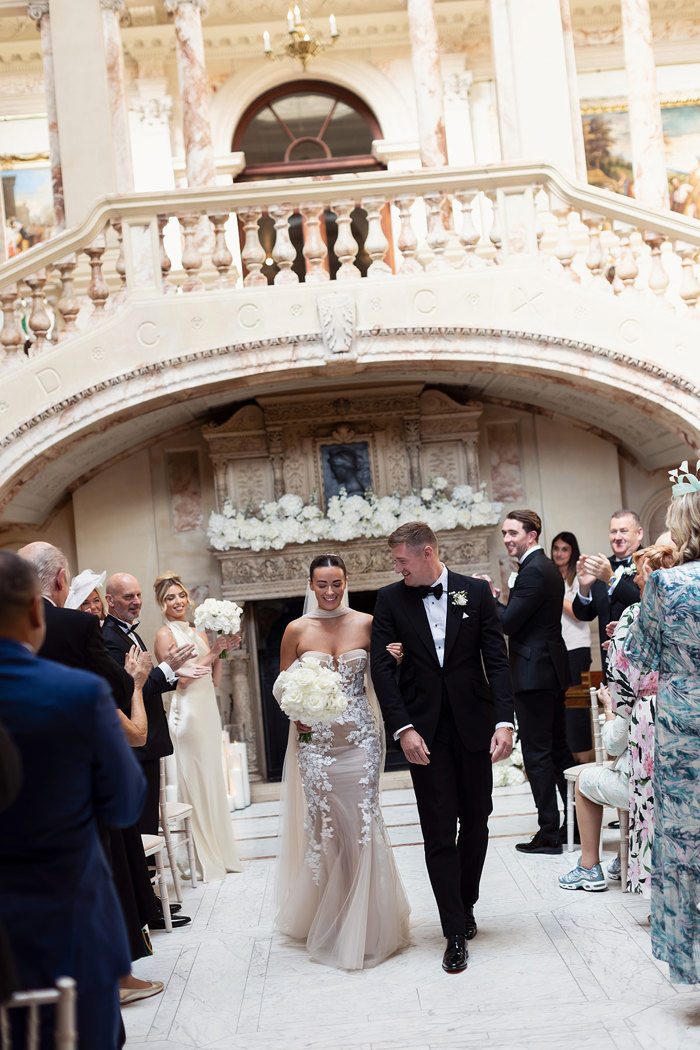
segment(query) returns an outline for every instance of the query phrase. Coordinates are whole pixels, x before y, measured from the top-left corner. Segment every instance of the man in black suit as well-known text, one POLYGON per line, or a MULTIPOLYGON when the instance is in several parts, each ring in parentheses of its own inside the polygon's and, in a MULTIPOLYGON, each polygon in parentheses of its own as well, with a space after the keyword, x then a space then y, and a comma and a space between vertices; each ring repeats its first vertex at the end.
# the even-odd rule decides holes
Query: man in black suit
MULTIPOLYGON (((177 671, 195 655, 194 646, 173 644, 167 654, 167 659, 152 669, 143 687, 143 698, 148 720, 148 736, 145 744, 134 750, 146 777, 148 787, 146 803, 139 824, 141 834, 158 834, 159 812, 160 758, 172 754, 173 748, 161 695, 177 687, 177 671)), ((103 641, 112 658, 123 668, 127 653, 135 643, 144 651, 148 649, 136 631, 142 606, 142 595, 138 580, 132 574, 116 573, 107 580, 105 591, 109 611, 102 628, 103 641)), ((210 670, 189 664, 187 674, 194 678, 208 674, 210 670)), ((126 714, 130 714, 130 709, 123 708, 126 714)))
POLYGON ((447 943, 442 966, 447 973, 458 973, 467 967, 467 941, 477 933, 473 910, 479 895, 479 884, 488 842, 488 817, 492 808, 492 763, 508 757, 512 749, 513 698, 504 637, 489 588, 483 581, 451 572, 440 561, 436 536, 425 523, 415 522, 400 526, 388 539, 396 570, 404 580, 379 590, 374 615, 371 650, 372 676, 389 736, 399 742, 409 762, 424 839, 426 862, 447 943), (399 677, 386 645, 398 641, 404 645, 399 677))
POLYGON ((606 668, 606 655, 602 645, 608 641, 606 630, 608 623, 618 621, 626 608, 640 600, 639 587, 634 583, 635 567, 631 557, 641 546, 643 531, 639 517, 633 510, 621 509, 612 514, 609 535, 612 554, 609 558, 601 553, 593 556, 582 555, 577 564, 578 592, 572 603, 573 612, 578 620, 590 622, 598 618, 602 665, 604 673, 606 668))
MULTIPOLYGON (((514 510, 509 513, 502 526, 503 541, 510 557, 519 562, 519 570, 510 592, 507 607, 499 602, 498 608, 503 629, 509 640, 509 658, 515 696, 515 708, 525 768, 538 811, 539 830, 530 841, 516 844, 516 849, 528 853, 560 854, 562 850, 557 792, 558 788, 565 805, 566 797, 565 769, 573 765, 573 758, 566 743, 564 694, 569 678, 567 653, 561 632, 561 620, 565 588, 562 575, 538 543, 542 527, 540 517, 533 510, 514 510)), ((494 597, 500 596, 498 590, 493 588, 494 597)))

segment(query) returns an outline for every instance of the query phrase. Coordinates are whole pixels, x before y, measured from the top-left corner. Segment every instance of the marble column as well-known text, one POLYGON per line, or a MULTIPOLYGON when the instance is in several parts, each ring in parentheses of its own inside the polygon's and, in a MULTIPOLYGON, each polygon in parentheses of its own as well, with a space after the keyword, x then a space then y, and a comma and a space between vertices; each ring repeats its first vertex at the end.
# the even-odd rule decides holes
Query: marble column
POLYGON ((179 85, 181 100, 187 179, 190 188, 215 184, 215 159, 209 115, 210 84, 206 70, 201 18, 207 11, 207 0, 164 0, 165 9, 174 15, 179 85))
POLYGON ((497 108, 502 160, 507 161, 520 159, 522 154, 515 80, 511 42, 508 0, 490 0, 491 44, 497 102, 497 108))
POLYGON ((633 172, 634 196, 641 203, 653 208, 669 208, 668 183, 659 97, 657 87, 649 0, 621 0, 621 6, 624 52, 627 79, 633 172))
POLYGON ((424 167, 444 166, 448 164, 442 78, 439 56, 439 45, 433 0, 407 0, 413 75, 415 88, 421 161, 424 167))
POLYGON ((133 151, 134 188, 139 191, 175 189, 175 179, 173 169, 173 153, 170 131, 170 122, 174 103, 168 92, 168 83, 162 63, 152 63, 143 69, 139 64, 138 78, 130 83, 128 101, 130 125, 130 135, 133 151))
POLYGON ((571 117, 575 171, 578 181, 587 184, 587 168, 578 87, 575 51, 570 9, 570 0, 560 0, 560 7, 565 60, 568 86, 568 98, 571 117))
POLYGON ((475 164, 470 113, 470 99, 469 92, 472 81, 472 73, 464 68, 464 56, 446 56, 443 63, 445 122, 449 161, 452 166, 468 166, 475 164), (454 57, 458 62, 450 61, 454 57))
POLYGON ((49 0, 32 0, 27 6, 28 16, 35 21, 41 36, 42 53, 49 140, 49 156, 50 160, 55 228, 57 233, 65 227, 65 215, 63 186, 54 75, 54 69, 49 0))
POLYGON ((110 107, 110 117, 113 131, 118 192, 127 193, 134 190, 134 180, 126 98, 124 62, 120 28, 120 16, 126 9, 125 0, 100 0, 110 107))

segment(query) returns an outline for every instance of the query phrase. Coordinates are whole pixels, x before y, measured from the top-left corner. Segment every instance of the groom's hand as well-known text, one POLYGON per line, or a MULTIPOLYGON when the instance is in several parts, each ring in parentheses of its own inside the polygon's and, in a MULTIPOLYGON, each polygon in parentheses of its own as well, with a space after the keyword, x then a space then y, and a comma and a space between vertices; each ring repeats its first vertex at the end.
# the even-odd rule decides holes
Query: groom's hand
POLYGON ((417 731, 412 728, 408 728, 401 733, 399 738, 401 746, 408 761, 415 764, 424 765, 429 764, 429 757, 430 753, 423 739, 417 731))
POLYGON ((490 748, 491 760, 493 764, 509 757, 512 751, 513 741, 513 734, 508 728, 500 728, 495 730, 491 741, 490 748))

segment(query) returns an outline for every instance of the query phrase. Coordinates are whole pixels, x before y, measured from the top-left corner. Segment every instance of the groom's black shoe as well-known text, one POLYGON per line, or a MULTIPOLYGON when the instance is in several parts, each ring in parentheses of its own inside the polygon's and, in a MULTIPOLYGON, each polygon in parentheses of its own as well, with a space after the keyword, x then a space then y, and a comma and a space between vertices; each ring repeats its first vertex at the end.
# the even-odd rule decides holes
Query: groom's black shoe
POLYGON ((443 958, 442 967, 445 972, 450 973, 459 973, 467 968, 468 960, 468 950, 466 944, 466 934, 457 934, 447 938, 447 946, 443 958))
MULTIPOLYGON (((190 917, 181 915, 177 915, 171 917, 171 923, 173 928, 178 928, 188 925, 191 921, 190 917)), ((162 916, 157 919, 149 923, 149 929, 157 931, 166 929, 165 919, 162 916)))
POLYGON ((477 924, 473 912, 473 907, 466 908, 466 939, 469 940, 474 938, 478 931, 477 924))
POLYGON ((563 849, 559 838, 550 839, 543 836, 539 830, 529 842, 523 842, 515 845, 516 850, 524 853, 557 855, 562 853, 563 849))

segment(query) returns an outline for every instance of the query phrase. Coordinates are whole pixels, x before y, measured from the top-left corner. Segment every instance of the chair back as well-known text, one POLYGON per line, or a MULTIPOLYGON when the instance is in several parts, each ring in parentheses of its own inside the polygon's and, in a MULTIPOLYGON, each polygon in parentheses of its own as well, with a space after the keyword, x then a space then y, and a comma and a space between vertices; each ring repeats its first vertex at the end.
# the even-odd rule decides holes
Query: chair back
POLYGON ((605 754, 602 742, 602 736, 599 715, 599 710, 597 688, 592 685, 589 690, 591 709, 591 720, 593 733, 595 757, 595 765, 602 765, 605 760, 605 754))
POLYGON ((18 992, 13 994, 10 999, 0 1007, 0 1044, 3 1050, 21 1050, 11 1042, 9 1010, 22 1008, 27 1011, 26 1037, 22 1050, 39 1050, 41 1037, 40 1026, 40 1006, 56 1004, 54 1035, 54 1050, 77 1050, 76 1017, 76 983, 73 978, 63 977, 57 979, 55 988, 18 992))

